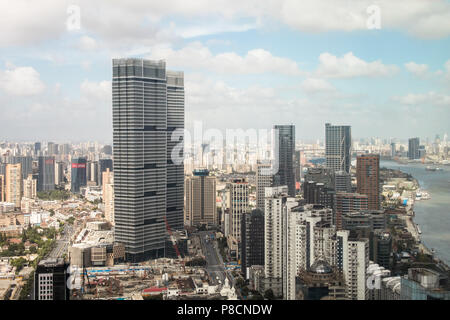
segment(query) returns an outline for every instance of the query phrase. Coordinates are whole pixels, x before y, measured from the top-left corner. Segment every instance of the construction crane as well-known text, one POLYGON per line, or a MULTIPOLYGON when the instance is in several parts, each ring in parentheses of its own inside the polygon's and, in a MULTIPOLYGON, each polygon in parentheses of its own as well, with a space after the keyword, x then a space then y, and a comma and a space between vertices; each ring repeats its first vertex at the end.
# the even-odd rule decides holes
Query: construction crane
POLYGON ((181 262, 183 267, 183 271, 185 271, 185 264, 183 258, 182 258, 176 242, 176 240, 172 232, 166 216, 164 216, 164 217, 166 228, 171 240, 177 256, 180 261, 181 262))
MULTIPOLYGON (((86 277, 88 284, 87 288, 91 289, 90 288, 91 286, 89 278, 87 271, 87 270, 84 264, 83 263, 82 280, 82 288, 81 288, 83 293, 84 293, 85 287, 85 277, 86 277)), ((87 290, 86 291, 87 293, 87 290)))

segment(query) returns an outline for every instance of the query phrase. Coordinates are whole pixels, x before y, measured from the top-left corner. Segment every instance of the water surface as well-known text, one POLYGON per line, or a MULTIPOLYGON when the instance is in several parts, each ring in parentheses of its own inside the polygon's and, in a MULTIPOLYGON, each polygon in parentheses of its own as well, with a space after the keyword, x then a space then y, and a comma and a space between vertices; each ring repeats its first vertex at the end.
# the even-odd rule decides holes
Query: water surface
POLYGON ((414 207, 415 215, 414 219, 415 223, 419 224, 422 234, 421 235, 422 242, 429 248, 434 248, 436 252, 437 257, 446 262, 447 265, 450 264, 450 166, 439 166, 443 171, 425 171, 426 165, 413 163, 403 164, 397 163, 393 161, 381 161, 380 167, 393 169, 397 169, 410 174, 419 182, 420 188, 429 192, 431 199, 416 201, 414 207))

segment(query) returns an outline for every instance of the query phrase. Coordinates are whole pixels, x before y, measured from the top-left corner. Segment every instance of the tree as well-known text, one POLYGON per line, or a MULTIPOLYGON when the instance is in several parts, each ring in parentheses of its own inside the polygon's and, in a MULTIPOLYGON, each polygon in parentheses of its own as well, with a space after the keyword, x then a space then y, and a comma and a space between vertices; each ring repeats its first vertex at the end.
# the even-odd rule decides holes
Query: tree
POLYGON ((237 278, 235 283, 238 288, 243 288, 245 285, 245 280, 243 278, 239 277, 240 278, 237 278))
POLYGON ((27 300, 29 295, 30 294, 33 287, 34 277, 34 273, 31 273, 25 284, 20 292, 19 300, 27 300))
POLYGON ((37 197, 40 199, 47 200, 66 200, 70 198, 70 192, 66 190, 53 190, 49 191, 42 191, 37 193, 37 197))
POLYGON ((16 274, 18 274, 25 264, 26 262, 27 264, 27 260, 22 257, 19 258, 11 260, 11 265, 14 267, 16 267, 16 274))

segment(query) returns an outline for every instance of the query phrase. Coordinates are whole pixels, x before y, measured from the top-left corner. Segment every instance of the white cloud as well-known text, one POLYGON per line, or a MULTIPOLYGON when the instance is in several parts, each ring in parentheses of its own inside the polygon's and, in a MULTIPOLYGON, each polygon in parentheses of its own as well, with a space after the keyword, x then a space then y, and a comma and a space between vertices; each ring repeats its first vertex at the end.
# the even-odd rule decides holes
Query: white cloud
POLYGON ((209 22, 201 25, 187 26, 183 26, 174 29, 176 34, 184 38, 192 38, 202 36, 227 32, 243 32, 259 28, 261 23, 248 23, 236 24, 224 22, 220 23, 211 23, 209 22))
POLYGON ((97 101, 102 101, 107 102, 111 100, 111 81, 92 82, 85 80, 81 83, 80 88, 81 96, 87 99, 93 99, 97 101))
POLYGON ((307 93, 328 92, 337 90, 330 84, 330 83, 323 79, 317 78, 306 78, 301 84, 301 89, 307 93))
MULTIPOLYGON (((386 119, 385 109, 365 98, 363 102, 365 107, 361 109, 361 102, 352 97, 348 99, 342 96, 335 98, 339 94, 308 95, 302 98, 299 94, 298 86, 280 87, 275 89, 261 86, 254 86, 239 88, 221 81, 216 81, 201 74, 185 74, 186 96, 186 129, 190 131, 193 137, 193 122, 202 120, 204 129, 210 128, 222 130, 227 129, 248 129, 271 128, 274 124, 293 123, 296 127, 297 137, 304 139, 315 139, 323 134, 323 127, 326 122, 352 124, 356 136, 362 136, 379 133, 379 122, 388 123, 387 134, 400 134, 405 131, 405 126, 398 124, 398 117, 390 117, 386 119)), ((397 109, 393 108, 393 115, 402 114, 397 109)))
POLYGON ((0 95, 0 113, 2 117, 2 126, 0 126, 0 135, 7 137, 12 136, 12 132, 21 139, 28 139, 32 137, 38 139, 52 139, 80 140, 103 139, 110 140, 112 132, 111 85, 110 81, 101 81, 97 82, 86 80, 80 84, 80 95, 76 97, 69 96, 64 93, 64 87, 57 83, 46 91, 46 95, 41 95, 37 98, 33 97, 23 98, 25 97, 11 98, 13 96, 0 95))
POLYGON ((248 51, 245 56, 241 56, 233 52, 226 52, 215 55, 206 47, 199 42, 193 42, 179 50, 175 50, 167 46, 157 46, 150 49, 151 53, 149 58, 154 59, 160 59, 164 57, 170 67, 179 67, 200 68, 224 74, 256 74, 269 73, 289 75, 298 75, 302 74, 296 62, 287 58, 273 56, 269 51, 262 49, 255 49, 248 51))
POLYGON ((78 44, 78 48, 82 50, 87 51, 95 50, 97 47, 97 41, 91 37, 87 36, 83 36, 79 39, 78 44))
POLYGON ((199 74, 185 76, 186 105, 196 108, 213 109, 217 110, 225 104, 229 106, 234 105, 239 109, 243 105, 247 106, 253 104, 257 99, 259 107, 271 105, 276 97, 276 93, 273 88, 257 86, 251 86, 247 88, 236 88, 229 85, 223 81, 216 81, 199 74))
POLYGON ((31 67, 16 67, 9 65, 6 70, 0 70, 0 89, 1 89, 8 94, 12 95, 21 96, 28 96, 35 95, 41 93, 45 90, 45 84, 41 81, 39 73, 35 69, 31 67))
POLYGON ((405 0, 395 1, 385 0, 379 4, 382 9, 382 18, 386 27, 403 31, 421 38, 433 39, 440 38, 444 38, 450 36, 450 3, 445 0, 428 1, 418 0, 405 0))
POLYGON ((367 62, 353 55, 353 52, 349 52, 340 58, 329 53, 322 53, 319 57, 319 66, 316 72, 317 75, 330 78, 346 78, 366 76, 368 77, 387 76, 391 75, 397 72, 398 68, 394 65, 386 65, 379 61, 367 62))
POLYGON ((206 44, 209 46, 228 46, 232 44, 231 40, 218 39, 214 39, 214 38, 206 41, 206 44))
POLYGON ((417 0, 380 0, 376 1, 370 0, 350 0, 344 1, 328 0, 305 2, 307 1, 285 0, 281 5, 280 20, 290 26, 298 30, 309 32, 344 31, 367 30, 367 20, 370 15, 366 11, 369 6, 376 5, 380 8, 381 29, 393 29, 403 31, 424 38, 442 38, 450 35, 450 4, 444 0, 429 1, 417 0))
POLYGON ((450 95, 442 94, 431 91, 427 93, 415 94, 411 93, 404 96, 397 97, 393 97, 393 101, 399 102, 405 105, 413 106, 417 105, 436 106, 441 106, 450 107, 450 95))
POLYGON ((36 1, 17 0, 13 1, 0 1, 0 29, 2 33, 0 37, 0 46, 10 46, 35 44, 46 40, 58 38, 66 31, 65 23, 67 16, 66 11, 67 5, 62 1, 56 1, 48 0, 36 1))
POLYGON ((424 64, 417 64, 414 62, 409 62, 405 64, 405 68, 410 72, 417 76, 423 77, 424 76, 428 73, 428 65, 424 64))
MULTIPOLYGON (((228 128, 256 128, 271 127, 274 121, 281 121, 283 109, 293 111, 290 100, 280 97, 278 91, 270 87, 257 86, 257 85, 241 88, 230 85, 223 81, 218 81, 201 74, 195 74, 185 74, 186 110, 186 128, 192 127, 193 121, 204 120, 204 125, 213 128, 223 129, 228 128)), ((304 103, 301 107, 305 107, 304 103)))
POLYGON ((279 22, 297 30, 308 32, 346 31, 367 30, 367 21, 370 15, 367 11, 368 6, 377 5, 381 11, 381 28, 399 30, 425 38, 441 38, 450 35, 450 4, 445 0, 426 1, 422 0, 376 0, 350 0, 340 1, 332 0, 310 1, 286 0, 251 0, 247 1, 235 0, 199 0, 194 3, 189 3, 183 0, 169 0, 161 2, 152 2, 133 0, 123 4, 116 2, 112 10, 109 1, 99 1, 103 16, 109 16, 114 9, 120 13, 131 14, 139 18, 140 22, 147 21, 161 21, 168 18, 195 18, 190 26, 182 25, 191 30, 184 35, 189 36, 196 34, 208 34, 226 31, 237 31, 255 27, 262 27, 271 21, 279 22))
POLYGON ((367 14, 365 12, 367 5, 363 3, 365 1, 351 1, 341 2, 333 0, 319 1, 313 1, 309 2, 303 1, 287 0, 282 1, 279 16, 280 20, 286 24, 298 30, 309 32, 342 31, 349 31, 366 29, 367 14))
MULTIPOLYGON (((367 21, 370 15, 366 11, 370 5, 378 5, 381 10, 381 28, 406 32, 422 38, 444 38, 450 36, 450 3, 445 0, 426 1, 422 0, 352 0, 340 1, 332 0, 310 1, 286 0, 251 0, 247 1, 235 0, 198 0, 193 3, 182 0, 150 1, 140 0, 131 0, 124 2, 104 0, 93 1, 81 0, 77 1, 81 10, 81 30, 73 32, 89 34, 100 42, 106 41, 110 47, 129 47, 139 42, 140 45, 153 45, 159 43, 171 43, 181 37, 189 37, 226 32, 238 32, 280 24, 304 32, 315 32, 367 30, 367 21), (177 27, 169 26, 172 21, 177 21, 177 27)), ((0 39, 0 46, 7 47, 13 45, 30 45, 57 38, 69 32, 66 27, 68 2, 52 0, 33 1, 16 0, 0 2, 0 28, 2 32, 0 39)))

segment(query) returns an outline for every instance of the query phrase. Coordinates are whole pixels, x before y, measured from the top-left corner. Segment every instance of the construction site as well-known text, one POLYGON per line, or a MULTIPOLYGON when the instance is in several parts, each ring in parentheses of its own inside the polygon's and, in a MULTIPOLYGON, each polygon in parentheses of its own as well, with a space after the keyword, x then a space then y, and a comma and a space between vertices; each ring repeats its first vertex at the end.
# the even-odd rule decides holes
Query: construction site
POLYGON ((75 268, 71 277, 72 291, 71 299, 80 299, 135 300, 141 300, 152 296, 161 299, 177 299, 196 298, 208 296, 220 296, 220 292, 221 287, 208 284, 210 280, 204 268, 200 267, 188 267, 184 265, 184 261, 180 261, 177 259, 160 258, 162 259, 153 260, 139 266, 121 265, 106 267, 75 268))
POLYGON ((193 261, 204 260, 204 256, 199 244, 194 241, 192 243, 187 241, 187 234, 172 231, 166 220, 166 227, 169 238, 166 242, 166 251, 171 258, 161 258, 137 264, 128 264, 124 263, 113 265, 107 264, 93 265, 92 260, 76 259, 77 263, 71 263, 71 275, 70 279, 71 291, 71 299, 96 300, 132 300, 155 299, 223 299, 229 296, 234 296, 234 290, 227 285, 214 284, 204 265, 196 265, 193 261))

